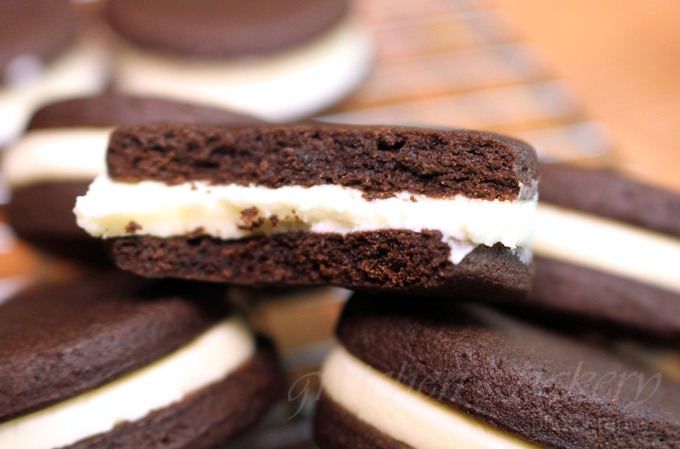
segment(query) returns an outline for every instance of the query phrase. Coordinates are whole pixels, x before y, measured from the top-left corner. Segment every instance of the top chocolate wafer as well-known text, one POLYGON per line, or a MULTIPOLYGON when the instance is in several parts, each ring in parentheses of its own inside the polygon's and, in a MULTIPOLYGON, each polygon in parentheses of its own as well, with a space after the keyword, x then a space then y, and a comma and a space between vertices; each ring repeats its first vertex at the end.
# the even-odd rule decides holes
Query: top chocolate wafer
POLYGON ((114 29, 129 40, 143 47, 187 56, 210 57, 220 57, 274 52, 286 49, 315 38, 329 30, 345 17, 349 4, 348 0, 197 0, 189 2, 184 0, 110 0, 108 7, 108 17, 114 29))

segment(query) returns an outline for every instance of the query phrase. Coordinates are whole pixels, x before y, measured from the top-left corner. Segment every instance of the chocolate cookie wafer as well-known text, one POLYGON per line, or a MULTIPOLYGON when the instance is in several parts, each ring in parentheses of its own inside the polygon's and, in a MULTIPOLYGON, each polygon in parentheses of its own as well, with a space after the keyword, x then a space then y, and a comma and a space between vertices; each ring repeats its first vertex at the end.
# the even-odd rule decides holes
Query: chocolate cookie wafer
POLYGON ((583 169, 562 165, 542 164, 541 169, 541 202, 538 208, 537 232, 534 247, 536 255, 536 278, 532 295, 527 299, 526 308, 548 311, 556 315, 568 315, 617 332, 630 332, 675 344, 680 340, 680 195, 636 182, 609 171, 583 169))
POLYGON ((118 88, 125 92, 140 95, 152 95, 224 107, 251 114, 268 121, 282 123, 309 116, 330 106, 342 99, 361 81, 368 71, 372 54, 370 38, 349 16, 349 0, 204 0, 189 2, 181 0, 112 0, 107 3, 110 24, 124 38, 116 57, 116 80, 118 88))
POLYGON ((270 343, 253 335, 243 320, 231 312, 223 303, 224 291, 221 287, 178 282, 148 284, 116 273, 71 284, 37 286, 0 305, 0 375, 2 379, 0 398, 0 446, 4 448, 52 449, 119 448, 212 448, 254 425, 282 392, 281 374, 273 347, 270 343))
POLYGON ((680 440, 680 387, 657 374, 618 359, 601 350, 522 323, 480 306, 448 304, 433 305, 388 295, 352 297, 344 311, 337 330, 340 345, 332 352, 323 369, 323 390, 315 424, 315 439, 322 449, 360 448, 365 449, 384 449, 460 447, 529 449, 620 448, 675 448, 680 440))

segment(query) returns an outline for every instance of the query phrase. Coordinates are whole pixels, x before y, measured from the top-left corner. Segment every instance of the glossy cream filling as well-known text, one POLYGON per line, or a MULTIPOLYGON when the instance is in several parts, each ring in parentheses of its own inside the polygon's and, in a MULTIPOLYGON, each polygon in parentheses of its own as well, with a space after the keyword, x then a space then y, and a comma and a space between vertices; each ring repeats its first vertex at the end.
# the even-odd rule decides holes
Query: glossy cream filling
POLYGON ((322 369, 323 391, 334 401, 354 416, 395 440, 402 442, 414 448, 421 449, 537 449, 541 447, 504 432, 503 432, 403 385, 370 367, 350 354, 343 347, 337 347, 330 355, 322 369))
POLYGON ((207 182, 194 182, 171 186, 155 181, 132 183, 116 182, 103 173, 94 181, 86 195, 77 199, 75 212, 79 226, 95 237, 111 238, 130 235, 126 229, 131 222, 137 223, 136 235, 147 235, 163 238, 186 235, 197 231, 224 240, 244 238, 254 234, 299 230, 311 232, 347 234, 353 232, 396 229, 420 232, 427 229, 441 231, 444 241, 451 247, 450 260, 457 264, 478 245, 492 246, 498 242, 511 249, 527 249, 532 242, 536 207, 536 200, 508 201, 492 201, 472 199, 459 195, 452 198, 435 198, 403 192, 390 199, 366 200, 360 190, 334 185, 323 185, 310 187, 286 186, 274 189, 260 186, 211 185, 207 182), (263 219, 262 227, 250 230, 242 215, 243 211, 254 207, 258 213, 254 220, 263 219), (270 221, 276 215, 274 227, 270 221))
MULTIPOLYGON (((108 80, 108 55, 101 45, 93 43, 84 43, 77 46, 46 67, 42 73, 23 76, 17 75, 19 79, 24 79, 21 83, 0 87, 0 147, 9 144, 20 136, 34 111, 45 104, 62 100, 71 97, 92 95, 98 93, 104 89, 108 80)), ((39 62, 27 63, 27 70, 39 62)))
POLYGON ((636 280, 675 292, 680 293, 680 239, 654 232, 630 225, 541 202, 538 206, 536 233, 533 249, 535 254, 636 280))
POLYGON ((225 61, 202 61, 156 54, 130 46, 123 46, 117 54, 116 77, 117 85, 121 91, 132 94, 157 96, 226 108, 250 114, 271 122, 288 121, 311 115, 326 108, 341 99, 359 83, 368 71, 372 55, 371 39, 355 24, 346 22, 312 43, 278 54, 225 61))
POLYGON ((10 186, 15 188, 34 183, 54 181, 90 181, 106 171, 106 153, 112 128, 96 127, 89 128, 65 128, 32 130, 4 152, 2 160, 2 172, 5 180, 10 186))
POLYGON ((102 387, 42 410, 0 425, 0 447, 16 449, 49 449, 71 445, 90 437, 111 431, 118 424, 140 420, 154 411, 168 407, 195 392, 224 379, 253 356, 256 349, 255 340, 245 323, 240 318, 232 318, 219 323, 189 344, 153 364, 102 387))

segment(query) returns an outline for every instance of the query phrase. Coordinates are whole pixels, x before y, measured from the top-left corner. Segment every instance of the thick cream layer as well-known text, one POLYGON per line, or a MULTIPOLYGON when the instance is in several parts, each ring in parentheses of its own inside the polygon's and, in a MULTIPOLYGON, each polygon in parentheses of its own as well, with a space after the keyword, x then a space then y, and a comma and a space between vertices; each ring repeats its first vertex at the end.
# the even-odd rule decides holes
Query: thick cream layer
POLYGON ((451 261, 457 264, 478 245, 492 246, 499 242, 510 248, 528 248, 532 242, 535 217, 536 201, 490 201, 466 198, 462 196, 440 199, 403 192, 393 198, 368 201, 360 190, 332 185, 324 185, 309 187, 289 186, 273 189, 259 186, 211 185, 206 182, 196 182, 170 186, 156 180, 133 183, 115 182, 105 174, 99 176, 92 184, 86 196, 78 198, 75 210, 79 226, 95 237, 111 238, 129 235, 125 229, 133 221, 142 227, 135 233, 163 238, 186 235, 200 229, 207 235, 225 240, 243 238, 258 233, 276 231, 267 220, 261 228, 254 230, 245 229, 241 214, 243 210, 256 207, 260 217, 267 219, 276 215, 278 220, 278 231, 299 230, 322 233, 346 233, 390 229, 400 229, 418 232, 427 229, 441 231, 444 240, 451 248, 451 261))
POLYGON ((343 347, 336 347, 325 363, 322 371, 323 389, 333 400, 362 421, 372 426, 384 434, 396 440, 418 449, 538 449, 539 446, 498 430, 403 385, 375 370, 351 355, 343 347))
POLYGON ((629 278, 680 293, 680 239, 649 231, 641 228, 544 203, 540 203, 538 207, 536 234, 533 250, 537 255, 543 256, 629 278))
POLYGON ((34 79, 18 84, 0 88, 0 146, 6 146, 19 137, 35 109, 45 104, 76 96, 84 96, 98 93, 104 89, 108 80, 108 56, 105 51, 99 44, 82 43, 52 63, 34 79))
POLYGON ((42 129, 30 131, 22 138, 4 152, 2 160, 2 172, 5 180, 12 187, 18 187, 34 183, 52 181, 85 181, 92 180, 106 171, 106 153, 108 146, 109 138, 113 128, 94 128, 72 128, 42 129))
POLYGON ((187 346, 143 369, 126 376, 112 383, 35 413, 4 423, 0 425, 0 447, 16 449, 50 449, 74 444, 89 437, 110 431, 120 423, 138 421, 153 411, 170 406, 194 392, 224 379, 254 355, 256 348, 254 338, 245 323, 240 318, 232 318, 216 325, 187 346))
POLYGON ((349 93, 363 78, 368 71, 372 55, 371 41, 359 27, 350 23, 344 23, 336 29, 314 42, 280 54, 263 57, 244 58, 227 61, 208 61, 190 60, 151 53, 129 46, 123 47, 119 52, 117 58, 116 78, 118 87, 126 93, 157 96, 194 102, 241 111, 272 122, 288 121, 311 115, 331 105, 349 93))

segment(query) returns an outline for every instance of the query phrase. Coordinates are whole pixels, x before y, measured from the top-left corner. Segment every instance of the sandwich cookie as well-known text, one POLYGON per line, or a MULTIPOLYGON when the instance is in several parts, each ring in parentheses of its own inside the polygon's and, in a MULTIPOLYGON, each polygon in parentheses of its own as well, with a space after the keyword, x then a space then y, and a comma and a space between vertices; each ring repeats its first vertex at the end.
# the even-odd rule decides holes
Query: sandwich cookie
POLYGON ((116 87, 127 93, 159 96, 208 104, 244 112, 272 122, 287 122, 309 116, 330 106, 342 99, 360 82, 369 70, 372 53, 370 40, 361 28, 348 17, 349 0, 204 0, 189 2, 181 0, 113 0, 109 2, 108 15, 111 25, 126 40, 119 48, 116 63, 116 87))
POLYGON ((72 211, 77 197, 85 194, 88 186, 96 176, 105 171, 105 155, 110 135, 115 126, 147 123, 174 122, 213 124, 228 126, 256 126, 262 123, 253 118, 218 109, 149 98, 143 98, 112 94, 105 94, 56 103, 42 108, 33 116, 27 132, 22 139, 6 150, 3 159, 2 173, 12 192, 12 198, 7 208, 9 222, 21 238, 41 248, 61 255, 79 258, 102 258, 102 247, 77 226, 72 211))
POLYGON ((35 109, 46 103, 73 96, 94 94, 102 90, 108 81, 106 52, 94 42, 75 42, 76 28, 74 12, 68 0, 27 0, 23 1, 1 0, 0 5, 0 27, 2 34, 0 41, 0 124, 0 147, 4 147, 19 137, 35 109))
POLYGON ((79 198, 75 210, 79 225, 91 235, 109 240, 111 253, 120 268, 148 277, 171 277, 249 285, 285 287, 331 285, 353 289, 381 289, 424 294, 450 294, 453 288, 461 298, 495 300, 525 295, 531 283, 531 245, 537 198, 537 165, 534 150, 523 142, 492 134, 466 130, 448 131, 384 127, 320 127, 306 126, 233 130, 214 128, 170 125, 121 127, 113 134, 107 156, 108 173, 96 178, 86 196, 79 198))
POLYGON ((330 355, 322 370, 323 389, 315 420, 315 440, 322 449, 473 448, 477 449, 676 448, 680 439, 680 387, 656 374, 626 363, 598 349, 530 326, 479 306, 441 303, 438 307, 384 295, 351 299, 344 310, 337 331, 340 344, 330 355))
POLYGON ((0 396, 0 447, 18 449, 192 448, 212 448, 255 424, 282 392, 281 375, 274 349, 270 343, 253 335, 243 320, 227 310, 222 301, 224 292, 220 287, 175 282, 138 286, 139 280, 130 280, 117 274, 106 277, 96 277, 82 283, 40 286, 20 294, 0 306, 0 375, 3 381, 0 396))
POLYGON ((536 255, 536 278, 533 291, 526 303, 527 308, 572 316, 614 330, 631 332, 677 344, 680 339, 680 196, 626 179, 612 172, 577 168, 560 165, 543 164, 541 168, 541 202, 538 207, 537 235, 533 248, 536 255))

